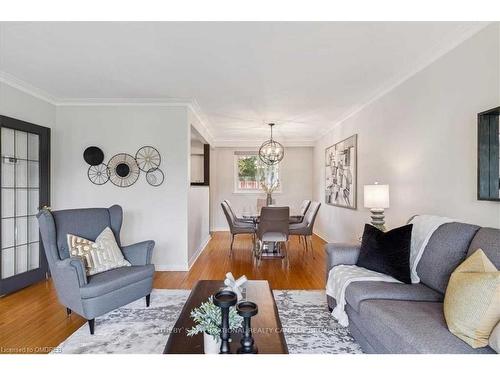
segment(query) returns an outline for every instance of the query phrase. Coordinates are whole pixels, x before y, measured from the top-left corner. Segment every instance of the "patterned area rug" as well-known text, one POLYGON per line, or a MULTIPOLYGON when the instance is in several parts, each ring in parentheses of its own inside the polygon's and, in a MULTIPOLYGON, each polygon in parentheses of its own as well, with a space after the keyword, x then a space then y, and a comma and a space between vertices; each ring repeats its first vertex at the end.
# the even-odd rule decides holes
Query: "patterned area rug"
MULTIPOLYGON (((190 292, 186 290, 155 289, 152 293, 150 307, 146 309, 144 298, 109 313, 96 319, 95 334, 91 337, 87 323, 56 348, 52 353, 162 353, 168 338, 169 330, 173 327, 182 308, 190 292)), ((290 353, 298 353, 350 354, 361 353, 361 349, 350 335, 348 329, 341 327, 331 316, 328 310, 324 291, 281 290, 275 290, 274 293, 288 348, 290 353)))

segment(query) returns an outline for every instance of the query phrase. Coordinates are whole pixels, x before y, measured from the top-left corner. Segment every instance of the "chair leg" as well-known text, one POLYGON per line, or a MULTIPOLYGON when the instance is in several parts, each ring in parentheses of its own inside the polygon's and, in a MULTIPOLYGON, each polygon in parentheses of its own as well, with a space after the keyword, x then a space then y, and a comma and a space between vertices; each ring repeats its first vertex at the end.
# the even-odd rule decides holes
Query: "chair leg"
POLYGON ((307 236, 310 242, 310 246, 313 259, 315 259, 314 249, 313 244, 312 236, 307 236))
POLYGON ((145 296, 146 300, 146 307, 149 307, 150 305, 150 299, 151 295, 149 294, 145 296))
POLYGON ((235 237, 234 234, 231 234, 231 240, 230 249, 230 253, 229 255, 231 258, 233 249, 234 237, 235 237))
POLYGON ((66 308, 67 316, 70 316, 72 312, 72 310, 68 308, 66 308))
POLYGON ((95 320, 96 319, 92 319, 88 320, 88 321, 90 332, 91 336, 92 335, 94 334, 95 320))
POLYGON ((284 245, 283 247, 285 251, 284 258, 284 259, 286 263, 287 267, 289 267, 289 258, 288 251, 289 247, 288 245, 288 241, 286 241, 282 244, 284 245))
POLYGON ((261 240, 259 240, 258 243, 258 248, 256 256, 257 258, 257 264, 259 267, 261 262, 262 256, 262 252, 264 244, 265 243, 261 240))
POLYGON ((303 238, 305 246, 305 252, 307 253, 309 249, 308 248, 308 244, 307 237, 305 236, 303 236, 303 238))

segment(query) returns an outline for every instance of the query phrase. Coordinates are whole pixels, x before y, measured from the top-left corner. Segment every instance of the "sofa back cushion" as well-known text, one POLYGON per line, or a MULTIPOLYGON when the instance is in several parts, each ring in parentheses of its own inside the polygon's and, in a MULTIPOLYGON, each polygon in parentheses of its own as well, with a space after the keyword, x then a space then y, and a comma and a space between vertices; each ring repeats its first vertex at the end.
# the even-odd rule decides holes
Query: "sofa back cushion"
POLYGON ((480 227, 474 225, 455 222, 442 225, 433 233, 425 249, 421 259, 417 267, 417 271, 422 283, 444 295, 451 274, 455 269, 466 257, 472 240, 479 228, 480 227))
POLYGON ((470 244, 467 256, 472 255, 477 249, 482 249, 490 261, 494 264, 497 269, 500 269, 500 229, 497 229, 484 227, 480 228, 472 240, 470 244))

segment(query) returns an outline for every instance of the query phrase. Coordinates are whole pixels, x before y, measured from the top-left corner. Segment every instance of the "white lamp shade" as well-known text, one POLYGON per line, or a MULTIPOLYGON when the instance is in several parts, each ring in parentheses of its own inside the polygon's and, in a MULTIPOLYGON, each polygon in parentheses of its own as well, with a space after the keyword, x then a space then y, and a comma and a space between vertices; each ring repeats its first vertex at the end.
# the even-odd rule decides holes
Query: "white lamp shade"
POLYGON ((364 185, 364 206, 367 208, 379 208, 381 209, 390 207, 389 202, 389 185, 373 184, 375 185, 364 185))

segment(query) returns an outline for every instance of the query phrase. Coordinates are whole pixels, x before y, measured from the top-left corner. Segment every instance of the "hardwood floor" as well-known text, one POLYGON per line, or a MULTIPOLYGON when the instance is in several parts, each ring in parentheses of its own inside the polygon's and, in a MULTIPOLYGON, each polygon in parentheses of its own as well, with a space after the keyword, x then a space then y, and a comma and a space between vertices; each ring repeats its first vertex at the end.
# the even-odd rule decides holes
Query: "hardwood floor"
MULTIPOLYGON (((230 271, 237 277, 244 274, 250 279, 267 279, 273 289, 323 289, 325 285, 326 256, 323 250, 324 241, 317 236, 313 236, 314 252, 305 253, 297 237, 291 238, 289 248, 289 264, 279 259, 262 260, 260 266, 255 263, 250 251, 252 242, 250 235, 240 235, 236 237, 233 249, 233 256, 229 257, 230 236, 228 232, 215 232, 206 248, 188 272, 155 272, 154 288, 189 289, 200 279, 223 279, 226 273, 230 271)), ((58 303, 56 293, 51 281, 47 280, 38 283, 12 294, 0 298, 0 353, 48 353, 87 321, 75 314, 67 317, 65 308, 58 303)), ((154 307, 154 297, 151 302, 154 307)))

